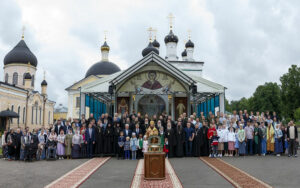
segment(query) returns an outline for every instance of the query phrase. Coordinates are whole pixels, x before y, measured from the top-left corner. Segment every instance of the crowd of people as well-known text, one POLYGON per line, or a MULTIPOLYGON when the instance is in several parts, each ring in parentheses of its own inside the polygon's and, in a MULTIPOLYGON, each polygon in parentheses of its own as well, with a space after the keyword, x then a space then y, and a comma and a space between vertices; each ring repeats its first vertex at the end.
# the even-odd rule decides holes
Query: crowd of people
POLYGON ((274 155, 278 156, 285 155, 297 157, 298 139, 298 132, 293 120, 286 125, 279 121, 275 112, 271 114, 262 112, 249 113, 245 110, 237 112, 235 111, 231 115, 219 113, 216 116, 210 111, 206 118, 202 112, 198 118, 195 113, 188 117, 185 112, 180 115, 177 121, 172 120, 172 117, 165 114, 151 116, 150 118, 146 113, 143 118, 140 113, 135 114, 135 111, 131 114, 125 113, 121 115, 117 113, 112 117, 107 114, 102 114, 97 121, 91 113, 87 120, 83 114, 81 119, 69 119, 65 121, 59 120, 48 128, 35 129, 31 131, 27 128, 10 129, 2 134, 2 143, 3 157, 9 160, 23 160, 27 161, 38 160, 89 158, 103 156, 115 156, 119 159, 136 159, 143 158, 143 153, 148 151, 148 132, 155 131, 160 136, 161 140, 160 144, 167 157, 192 157, 207 156, 212 157, 256 155, 274 155))

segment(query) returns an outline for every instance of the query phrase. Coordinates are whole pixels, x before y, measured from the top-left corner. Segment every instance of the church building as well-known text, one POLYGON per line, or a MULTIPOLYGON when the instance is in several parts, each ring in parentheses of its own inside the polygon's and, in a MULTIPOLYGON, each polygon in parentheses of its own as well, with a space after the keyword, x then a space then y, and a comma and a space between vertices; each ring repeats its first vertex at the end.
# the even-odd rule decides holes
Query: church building
POLYGON ((55 102, 48 99, 47 90, 47 83, 44 75, 44 79, 41 83, 41 92, 35 90, 35 77, 37 69, 38 61, 36 57, 27 46, 24 39, 24 34, 19 42, 4 58, 4 81, 0 81, 0 113, 4 115, 0 117, 0 131, 5 129, 22 127, 21 128, 29 127, 31 130, 35 128, 40 128, 43 126, 48 127, 48 125, 53 123, 53 114, 55 102), (17 113, 18 117, 12 119, 5 116, 3 112, 8 110, 17 113))
POLYGON ((83 113, 88 117, 92 112, 97 119, 102 113, 108 113, 112 115, 117 111, 120 115, 128 110, 128 114, 140 112, 143 116, 146 112, 150 117, 155 114, 165 113, 172 116, 173 119, 177 119, 179 115, 185 112, 188 115, 195 113, 199 116, 202 111, 206 116, 209 112, 216 113, 225 111, 225 87, 219 84, 208 80, 202 77, 202 74, 204 62, 195 60, 193 55, 194 51, 194 44, 190 39, 186 42, 180 59, 177 54, 178 37, 175 35, 171 24, 169 32, 165 37, 164 41, 166 48, 166 55, 163 57, 160 53, 160 45, 156 38, 153 42, 151 38, 148 46, 142 50, 142 57, 130 67, 125 70, 121 70, 117 65, 109 61, 109 55, 110 49, 106 40, 101 47, 102 59, 89 68, 84 78, 66 89, 68 93, 68 118, 79 118, 83 113))

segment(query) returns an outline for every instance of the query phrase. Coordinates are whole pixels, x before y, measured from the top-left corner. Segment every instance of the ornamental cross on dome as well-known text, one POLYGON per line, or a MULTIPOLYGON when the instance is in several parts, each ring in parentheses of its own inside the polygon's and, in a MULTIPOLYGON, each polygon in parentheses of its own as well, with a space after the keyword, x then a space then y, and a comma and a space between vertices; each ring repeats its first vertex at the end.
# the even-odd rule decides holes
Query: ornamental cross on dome
POLYGON ((169 19, 170 29, 171 30, 172 30, 173 24, 173 19, 175 18, 172 13, 170 13, 167 18, 169 19))

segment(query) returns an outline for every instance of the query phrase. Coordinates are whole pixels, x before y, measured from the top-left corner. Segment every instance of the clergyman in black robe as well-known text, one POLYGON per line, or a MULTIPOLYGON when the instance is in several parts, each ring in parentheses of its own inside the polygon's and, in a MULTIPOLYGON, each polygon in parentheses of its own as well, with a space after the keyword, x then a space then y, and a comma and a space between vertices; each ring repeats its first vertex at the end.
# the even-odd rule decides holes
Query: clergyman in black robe
POLYGON ((116 156, 119 152, 119 150, 118 139, 120 135, 120 133, 122 130, 120 126, 120 123, 119 122, 115 122, 114 125, 114 133, 113 138, 114 136, 113 141, 113 152, 116 156))
POLYGON ((183 157, 184 155, 184 149, 183 145, 184 147, 185 137, 185 132, 181 124, 181 122, 178 122, 176 132, 176 156, 179 157, 183 157))
POLYGON ((200 157, 201 153, 201 149, 200 151, 201 145, 201 134, 199 126, 199 124, 196 124, 195 127, 195 131, 193 143, 193 153, 194 157, 200 157))
POLYGON ((168 148, 169 150, 168 157, 171 158, 175 156, 175 151, 176 141, 175 132, 173 128, 172 129, 172 125, 170 121, 167 126, 167 128, 165 132, 165 135, 168 139, 168 148))
POLYGON ((109 123, 108 123, 104 133, 104 153, 107 154, 113 154, 113 148, 114 134, 112 125, 109 123))
POLYGON ((209 141, 207 136, 208 132, 207 122, 203 122, 203 126, 200 129, 200 152, 201 156, 208 156, 209 154, 209 141))
POLYGON ((104 143, 104 130, 102 124, 102 122, 98 121, 98 123, 96 127, 95 128, 95 137, 96 141, 95 148, 95 155, 97 156, 101 156, 103 153, 104 145, 103 141, 104 143))

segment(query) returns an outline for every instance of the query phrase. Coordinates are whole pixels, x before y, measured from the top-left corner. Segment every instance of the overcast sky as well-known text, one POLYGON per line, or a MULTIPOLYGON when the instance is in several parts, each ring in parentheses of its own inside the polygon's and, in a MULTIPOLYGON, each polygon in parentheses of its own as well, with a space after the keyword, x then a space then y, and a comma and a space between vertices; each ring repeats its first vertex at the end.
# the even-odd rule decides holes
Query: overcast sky
MULTIPOLYGON (((48 93, 51 100, 67 105, 67 95, 66 88, 83 77, 90 66, 101 59, 100 47, 104 40, 104 30, 108 30, 108 43, 111 49, 110 54, 110 60, 118 65, 122 69, 126 69, 142 58, 141 51, 147 46, 148 40, 147 28, 151 26, 157 29, 157 38, 161 45, 160 55, 165 58, 165 45, 163 41, 169 30, 167 15, 172 12, 175 17, 174 32, 179 38, 177 52, 180 57, 184 47, 184 42, 188 37, 188 30, 191 29, 191 38, 195 45, 194 58, 199 61, 204 61, 203 77, 226 86, 226 97, 230 100, 237 100, 243 97, 250 97, 257 86, 269 82, 279 82, 279 77, 288 71, 291 64, 300 64, 300 0, 225 0, 171 0, 167 1, 157 0, 91 0, 87 1, 77 0, 16 0, 1 0, 0 5, 0 55, 1 59, 21 40, 22 27, 26 26, 25 41, 38 60, 38 67, 35 90, 40 90, 40 86, 43 76, 43 70, 47 71, 48 93)), ((3 81, 3 64, 2 62, 0 76, 3 81)))

